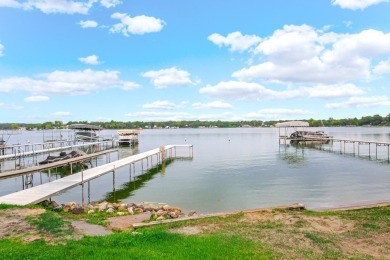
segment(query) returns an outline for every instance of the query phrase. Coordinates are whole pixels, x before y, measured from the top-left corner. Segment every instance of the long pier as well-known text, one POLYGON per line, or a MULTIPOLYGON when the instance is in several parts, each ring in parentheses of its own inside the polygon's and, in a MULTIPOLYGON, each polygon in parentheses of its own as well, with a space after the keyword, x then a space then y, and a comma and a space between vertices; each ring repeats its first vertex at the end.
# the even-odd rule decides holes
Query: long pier
POLYGON ((286 136, 280 136, 280 139, 300 142, 304 144, 307 143, 314 142, 318 142, 318 144, 324 144, 332 142, 340 142, 340 152, 346 152, 346 144, 350 142, 353 146, 352 151, 353 154, 357 153, 359 156, 360 152, 360 145, 368 145, 368 156, 371 157, 371 146, 375 146, 375 155, 377 159, 378 157, 378 147, 383 146, 387 146, 387 161, 390 162, 390 142, 376 141, 355 140, 351 139, 333 138, 301 138, 297 139, 293 138, 290 138, 286 136))
POLYGON ((90 154, 83 156, 78 157, 60 161, 42 165, 38 166, 35 166, 23 169, 13 171, 9 171, 0 173, 0 180, 5 179, 12 178, 20 176, 51 169, 63 166, 68 165, 72 166, 72 164, 80 162, 87 161, 93 158, 106 154, 114 152, 118 152, 118 149, 109 149, 111 150, 106 150, 99 152, 90 154))
POLYGON ((111 172, 115 175, 116 170, 126 166, 130 166, 130 171, 132 166, 136 162, 142 161, 142 169, 143 167, 143 162, 146 158, 148 165, 151 158, 151 163, 153 166, 153 157, 156 156, 156 162, 160 163, 165 160, 166 157, 176 157, 176 148, 181 147, 185 147, 189 148, 189 157, 193 156, 193 145, 168 145, 119 160, 113 162, 80 172, 74 174, 57 180, 7 195, 0 197, 0 203, 22 205, 37 203, 50 198, 64 191, 79 185, 84 185, 84 183, 96 178, 107 173, 111 172))
POLYGON ((53 148, 49 148, 45 149, 28 151, 16 152, 15 150, 15 152, 11 154, 1 155, 0 157, 0 161, 3 160, 13 159, 21 157, 29 156, 33 156, 39 154, 48 153, 58 151, 62 151, 68 149, 72 149, 80 147, 90 146, 104 144, 108 143, 112 143, 112 141, 104 141, 102 142, 94 142, 86 143, 75 145, 62 146, 53 148))

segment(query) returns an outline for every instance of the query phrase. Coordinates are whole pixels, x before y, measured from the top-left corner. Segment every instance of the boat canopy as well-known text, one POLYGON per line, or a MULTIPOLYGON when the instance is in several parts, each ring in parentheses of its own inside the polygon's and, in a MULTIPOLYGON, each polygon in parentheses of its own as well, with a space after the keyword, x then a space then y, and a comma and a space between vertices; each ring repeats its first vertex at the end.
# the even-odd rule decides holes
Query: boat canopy
POLYGON ((281 128, 285 127, 283 128, 292 127, 308 127, 309 125, 309 123, 308 122, 300 121, 286 121, 288 122, 284 122, 275 124, 275 127, 281 128))
POLYGON ((86 130, 103 130, 103 128, 99 126, 86 124, 71 124, 73 125, 69 125, 68 128, 69 129, 86 130))
POLYGON ((120 135, 138 135, 140 132, 140 130, 136 129, 126 129, 122 130, 118 130, 117 133, 120 135))

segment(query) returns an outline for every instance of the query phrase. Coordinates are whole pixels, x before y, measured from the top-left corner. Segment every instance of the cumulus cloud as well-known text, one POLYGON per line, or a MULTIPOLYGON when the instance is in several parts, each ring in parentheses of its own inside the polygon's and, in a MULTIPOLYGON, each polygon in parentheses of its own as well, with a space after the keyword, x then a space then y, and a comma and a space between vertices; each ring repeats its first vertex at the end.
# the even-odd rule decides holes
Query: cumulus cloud
POLYGON ((0 109, 15 110, 19 110, 24 108, 24 107, 19 105, 13 104, 1 103, 0 101, 0 109))
POLYGON ((120 20, 120 23, 115 24, 110 28, 110 32, 115 33, 121 33, 125 36, 129 36, 130 34, 141 35, 147 33, 160 32, 166 24, 163 20, 153 17, 143 15, 139 16, 132 17, 125 13, 115 13, 111 15, 111 18, 120 20))
POLYGON ((197 102, 192 104, 192 106, 196 109, 228 109, 232 108, 232 106, 231 104, 219 101, 215 101, 213 102, 205 103, 197 102))
POLYGON ((83 21, 83 20, 79 22, 79 25, 83 28, 94 28, 98 26, 98 23, 95 21, 91 20, 87 20, 83 21))
POLYGON ((245 114, 243 118, 250 119, 271 120, 290 117, 295 118, 299 116, 308 115, 312 114, 312 112, 306 110, 298 109, 275 108, 274 108, 272 109, 262 109, 258 111, 245 114))
POLYGON ((390 58, 389 60, 381 61, 374 67, 373 72, 378 75, 381 75, 390 73, 390 58))
POLYGON ((122 1, 118 0, 101 0, 100 2, 102 6, 106 7, 107 8, 115 7, 116 6, 122 3, 122 1))
POLYGON ((220 47, 225 46, 230 47, 230 51, 237 51, 241 52, 247 50, 261 42, 261 38, 255 35, 244 35, 240 32, 236 31, 238 32, 233 32, 229 34, 225 37, 217 33, 215 33, 209 36, 208 39, 215 44, 220 47))
POLYGON ((96 71, 89 69, 81 71, 61 71, 57 70, 49 73, 39 75, 33 78, 25 77, 12 77, 0 79, 0 93, 6 93, 21 90, 29 92, 35 95, 47 95, 51 94, 72 95, 80 95, 87 94, 93 91, 102 90, 110 88, 116 88, 129 89, 129 86, 133 86, 135 89, 138 84, 128 81, 120 80, 120 71, 96 71))
POLYGON ((32 96, 24 98, 24 101, 27 102, 46 102, 50 100, 50 98, 46 96, 32 96))
POLYGON ((3 55, 4 45, 3 46, 0 42, 0 56, 2 56, 3 55))
POLYGON ((355 10, 360 9, 362 10, 370 6, 385 2, 390 2, 387 0, 332 0, 332 5, 337 5, 341 7, 341 8, 355 10))
POLYGON ((153 103, 144 104, 142 107, 146 109, 156 109, 169 110, 173 110, 181 108, 184 106, 185 102, 180 103, 182 104, 177 104, 164 100, 158 100, 160 101, 151 102, 153 103))
POLYGON ((142 74, 143 77, 150 78, 154 86, 159 89, 170 87, 181 86, 195 85, 197 82, 192 81, 190 78, 190 73, 184 70, 177 69, 176 67, 172 67, 172 68, 157 70, 159 71, 149 71, 142 74))
POLYGON ((386 33, 373 29, 365 30, 355 34, 339 34, 316 29, 307 25, 296 26, 294 25, 285 25, 282 30, 277 30, 270 36, 266 38, 255 48, 254 53, 260 55, 263 62, 234 72, 232 76, 240 80, 248 80, 259 78, 264 80, 287 83, 306 83, 329 84, 343 83, 350 80, 356 80, 369 79, 372 75, 372 67, 385 56, 390 55, 390 33, 386 33))
POLYGON ((326 108, 330 109, 349 108, 366 108, 373 107, 386 106, 390 106, 390 100, 385 96, 375 96, 371 97, 352 97, 347 100, 348 101, 337 103, 331 103, 326 105, 326 108))
POLYGON ((91 56, 83 57, 79 58, 78 60, 86 64, 95 65, 97 65, 101 63, 99 60, 98 56, 94 55, 89 55, 91 56))
POLYGON ((0 7, 8 7, 25 9, 26 10, 37 9, 47 14, 55 13, 76 14, 87 14, 94 4, 100 2, 101 5, 107 8, 115 7, 123 2, 119 0, 95 0, 81 1, 59 0, 29 0, 25 1, 9 0, 0 0, 0 7))
POLYGON ((279 100, 286 99, 290 99, 307 97, 316 98, 322 98, 327 99, 327 98, 350 97, 364 94, 364 90, 352 84, 326 85, 317 85, 313 87, 308 87, 290 88, 285 90, 279 91, 267 88, 260 84, 252 82, 236 81, 227 81, 225 82, 220 82, 215 85, 208 85, 200 89, 200 93, 211 97, 229 100, 261 100, 268 99, 272 100, 275 99, 279 100))

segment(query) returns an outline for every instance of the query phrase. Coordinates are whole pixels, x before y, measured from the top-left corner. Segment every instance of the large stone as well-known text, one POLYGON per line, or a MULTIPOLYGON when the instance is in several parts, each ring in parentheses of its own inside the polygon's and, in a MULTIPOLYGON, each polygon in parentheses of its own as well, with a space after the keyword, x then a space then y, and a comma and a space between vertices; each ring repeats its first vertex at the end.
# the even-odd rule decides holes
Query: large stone
POLYGON ((171 209, 172 208, 168 205, 165 205, 161 208, 165 211, 170 211, 171 209))
POLYGON ((92 209, 91 209, 86 213, 91 214, 95 213, 96 212, 92 209))
POLYGON ((136 208, 135 207, 134 212, 142 213, 145 211, 141 208, 136 208))
POLYGON ((178 218, 179 214, 178 216, 175 212, 170 212, 169 211, 168 216, 173 219, 175 218, 178 218))
POLYGON ((166 219, 162 216, 158 217, 156 220, 158 221, 162 221, 166 219))
POLYGON ((157 211, 163 208, 161 206, 147 205, 148 206, 144 206, 144 211, 157 211))
POLYGON ((167 212, 163 210, 159 210, 156 212, 157 216, 162 216, 166 214, 167 212))
POLYGON ((73 207, 72 212, 74 214, 80 214, 84 213, 84 208, 79 206, 75 207, 77 206, 73 207))
POLYGON ((71 211, 71 207, 68 205, 64 205, 63 209, 64 210, 62 211, 66 213, 71 211))
POLYGON ((100 212, 103 211, 107 210, 108 206, 108 203, 107 202, 103 202, 103 203, 98 204, 98 209, 100 212))
POLYGON ((134 214, 134 212, 133 207, 130 207, 127 209, 130 214, 134 214))
POLYGON ((115 211, 113 207, 112 208, 108 208, 106 211, 106 213, 113 213, 115 211))

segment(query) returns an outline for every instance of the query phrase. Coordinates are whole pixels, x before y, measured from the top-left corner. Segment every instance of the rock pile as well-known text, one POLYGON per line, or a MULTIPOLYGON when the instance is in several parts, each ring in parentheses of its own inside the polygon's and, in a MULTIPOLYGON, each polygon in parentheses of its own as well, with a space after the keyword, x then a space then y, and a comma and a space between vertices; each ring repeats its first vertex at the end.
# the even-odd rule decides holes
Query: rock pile
MULTIPOLYGON (((140 214, 146 212, 150 212, 151 220, 156 220, 158 221, 168 219, 175 219, 181 217, 186 217, 180 208, 174 207, 167 205, 152 205, 129 203, 112 203, 104 201, 104 202, 93 204, 89 204, 85 206, 80 205, 75 202, 70 202, 66 204, 59 205, 53 201, 51 202, 45 202, 44 205, 47 206, 51 206, 55 210, 61 210, 64 212, 70 212, 74 214, 80 214, 84 213, 91 214, 99 212, 111 213, 115 213, 118 215, 129 215, 140 214)), ((192 217, 196 216, 196 211, 189 211, 188 217, 192 217)))

